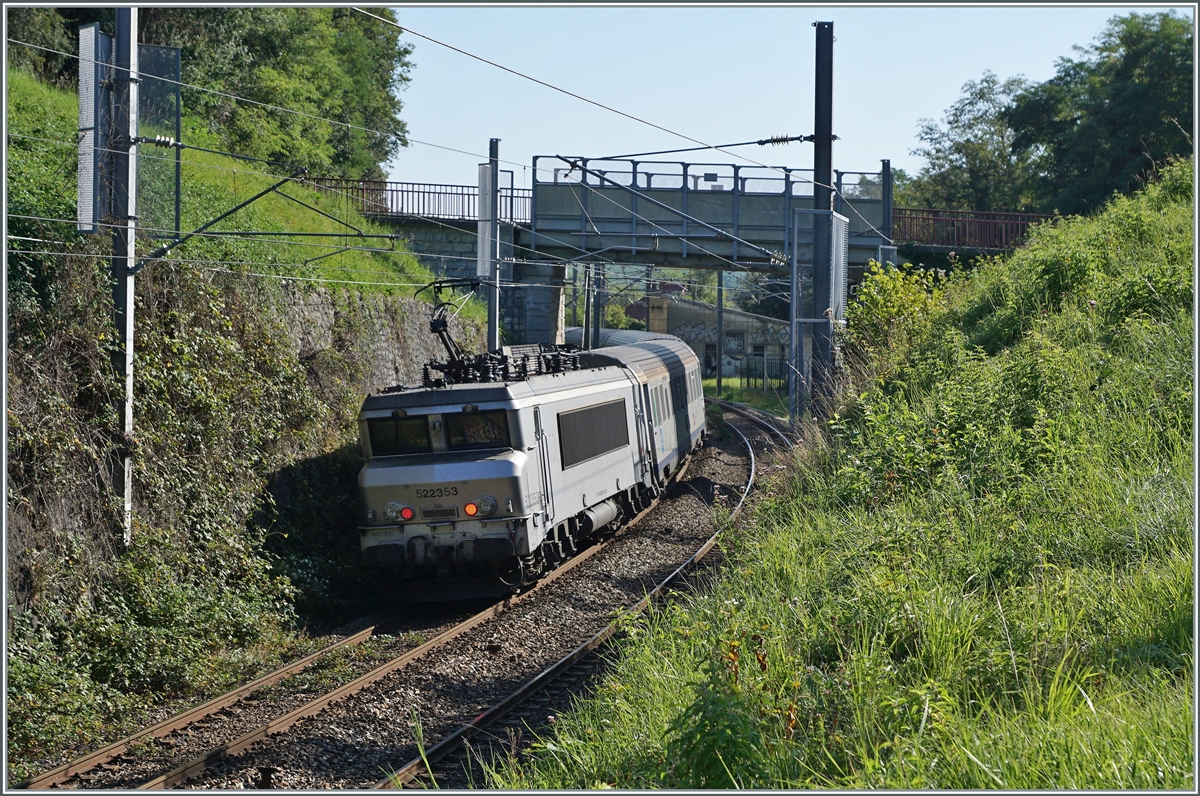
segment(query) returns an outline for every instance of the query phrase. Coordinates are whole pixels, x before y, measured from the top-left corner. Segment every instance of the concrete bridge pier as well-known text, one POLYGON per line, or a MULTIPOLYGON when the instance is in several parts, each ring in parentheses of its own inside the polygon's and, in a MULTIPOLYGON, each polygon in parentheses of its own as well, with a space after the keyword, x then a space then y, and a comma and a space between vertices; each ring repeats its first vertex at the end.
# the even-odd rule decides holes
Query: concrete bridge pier
POLYGON ((501 323, 505 344, 561 344, 563 340, 565 266, 547 262, 526 262, 511 263, 512 277, 505 276, 505 280, 510 283, 502 288, 501 311, 501 323))

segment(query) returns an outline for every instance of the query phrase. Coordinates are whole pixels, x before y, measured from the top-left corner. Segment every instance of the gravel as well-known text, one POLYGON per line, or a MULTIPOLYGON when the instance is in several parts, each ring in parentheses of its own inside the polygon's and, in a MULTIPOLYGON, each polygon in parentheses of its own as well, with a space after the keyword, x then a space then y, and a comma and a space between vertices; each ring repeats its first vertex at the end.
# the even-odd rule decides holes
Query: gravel
MULTIPOLYGON (((372 685, 293 725, 289 731, 263 740, 190 779, 183 787, 202 789, 259 789, 266 772, 274 789, 368 788, 417 756, 416 734, 422 733, 426 747, 466 723, 607 626, 616 613, 634 603, 687 559, 716 530, 710 503, 716 489, 736 503, 750 470, 739 438, 727 439, 714 438, 693 459, 684 481, 672 487, 656 507, 606 549, 524 601, 372 685)), ((343 656, 337 668, 292 677, 200 722, 143 746, 64 786, 126 790, 181 765, 268 722, 437 634, 463 617, 446 617, 444 607, 414 607, 410 632, 379 639, 343 656)), ((584 692, 602 669, 594 653, 567 679, 547 690, 548 698, 569 706, 571 694, 584 692)), ((505 719, 513 726, 541 727, 554 711, 540 702, 527 702, 505 719)), ((765 437, 746 422, 726 416, 754 439, 765 437)))

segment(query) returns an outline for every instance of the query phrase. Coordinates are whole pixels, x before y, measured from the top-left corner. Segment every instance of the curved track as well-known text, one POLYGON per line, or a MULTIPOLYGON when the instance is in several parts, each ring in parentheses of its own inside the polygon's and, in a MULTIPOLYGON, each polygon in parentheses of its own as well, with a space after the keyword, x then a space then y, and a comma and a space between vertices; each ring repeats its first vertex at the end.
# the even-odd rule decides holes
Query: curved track
POLYGON ((720 407, 724 410, 738 415, 748 420, 767 431, 787 449, 795 448, 796 442, 790 433, 780 429, 776 423, 776 418, 761 411, 750 407, 710 398, 705 398, 706 402, 720 407))
MULTIPOLYGON (((395 623, 395 619, 373 626, 220 697, 92 753, 47 772, 22 785, 32 788, 55 787, 121 789, 156 789, 177 786, 264 743, 274 736, 305 722, 334 704, 362 691, 488 622, 541 595, 548 587, 602 553, 610 543, 634 527, 646 515, 654 511, 654 505, 635 518, 614 537, 585 549, 526 591, 502 601, 449 628, 422 644, 409 643, 406 651, 337 688, 228 740, 181 764, 159 768, 157 775, 147 778, 145 765, 137 765, 146 750, 161 751, 161 746, 174 747, 174 738, 191 735, 196 727, 227 714, 240 712, 240 702, 257 691, 287 680, 328 655, 371 639, 395 623)), ((581 655, 601 644, 611 633, 611 624, 545 671, 530 680, 509 698, 497 701, 484 715, 492 720, 563 671, 581 655)), ((654 595, 711 548, 715 537, 653 590, 654 595)), ((244 778, 242 785, 271 787, 272 765, 253 768, 258 774, 257 780, 244 778)), ((201 787, 223 787, 207 783, 196 783, 201 787)), ((646 605, 647 597, 634 610, 646 605)))
MULTIPOLYGON (((620 618, 615 620, 496 704, 428 749, 423 751, 407 764, 375 784, 374 789, 385 789, 401 787, 419 778, 430 776, 430 767, 457 752, 474 736, 484 731, 535 693, 552 683, 583 658, 600 647, 616 633, 623 623, 620 618)), ((636 604, 628 608, 624 615, 639 613, 696 565, 715 545, 722 530, 718 528, 693 555, 681 564, 636 604)), ((739 436, 747 451, 749 462, 749 477, 741 494, 729 517, 730 522, 739 515, 754 484, 756 467, 753 445, 743 432, 734 425, 727 425, 739 436)), ((751 421, 765 428, 778 432, 767 424, 751 417, 751 421)))

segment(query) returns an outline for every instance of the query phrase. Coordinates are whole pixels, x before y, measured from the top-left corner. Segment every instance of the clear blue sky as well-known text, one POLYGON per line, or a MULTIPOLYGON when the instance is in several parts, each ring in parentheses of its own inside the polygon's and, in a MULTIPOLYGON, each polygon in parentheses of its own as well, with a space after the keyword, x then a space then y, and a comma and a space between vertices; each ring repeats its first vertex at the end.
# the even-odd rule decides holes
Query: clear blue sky
MULTIPOLYGON (((1002 79, 1018 75, 1040 82, 1053 76, 1058 57, 1080 57, 1071 46, 1091 44, 1112 16, 1166 10, 1167 6, 1096 5, 979 7, 877 5, 879 6, 640 6, 502 7, 394 6, 402 25, 513 69, 710 144, 813 133, 814 21, 834 21, 834 167, 846 171, 877 171, 881 157, 912 174, 920 170, 922 159, 911 154, 921 118, 940 120, 966 83, 991 70, 1002 79)), ((413 46, 411 82, 402 95, 410 138, 474 153, 465 155, 413 143, 390 163, 391 180, 474 185, 491 136, 500 138, 500 158, 530 166, 533 154, 599 156, 691 146, 689 142, 584 103, 412 35, 403 36, 413 46)), ((737 151, 769 165, 812 168, 812 144, 794 143, 784 147, 748 147, 737 151)), ((721 153, 695 153, 677 158, 701 162, 734 162, 721 153)), ((529 175, 517 167, 515 183, 529 185, 529 175)), ((1177 6, 1179 14, 1193 20, 1193 7, 1177 6)))

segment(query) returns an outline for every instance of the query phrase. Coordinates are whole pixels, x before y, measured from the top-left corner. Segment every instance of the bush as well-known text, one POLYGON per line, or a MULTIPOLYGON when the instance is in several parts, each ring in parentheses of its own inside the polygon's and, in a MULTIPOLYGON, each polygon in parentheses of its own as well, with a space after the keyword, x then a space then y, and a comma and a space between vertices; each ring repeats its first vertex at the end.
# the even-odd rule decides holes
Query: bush
MULTIPOLYGON (((411 296, 412 288, 388 284, 428 277, 409 255, 352 251, 305 266, 292 248, 262 240, 192 239, 174 256, 147 266, 136 279, 133 542, 127 551, 121 544, 123 485, 116 476, 127 441, 119 438, 116 398, 123 390, 112 369, 113 337, 107 236, 75 236, 72 222, 12 222, 10 237, 7 396, 7 523, 9 775, 21 777, 125 733, 158 704, 201 697, 275 664, 307 641, 295 632, 299 608, 326 621, 358 607, 363 592, 355 577, 354 472, 358 467, 356 417, 364 389, 365 310, 357 294, 339 297, 331 345, 302 361, 285 321, 289 307, 280 282, 261 273, 357 282, 356 290, 411 296)), ((9 209, 22 215, 74 219, 76 100, 14 71, 7 86, 10 116, 9 209)), ((215 155, 185 156, 184 227, 197 227, 275 180, 215 155)), ((241 228, 331 230, 337 223, 285 199, 269 196, 234 217, 241 228)), ((296 185, 288 193, 370 231, 371 226, 315 191, 296 185)))
POLYGON ((726 546, 726 564, 714 587, 633 624, 614 674, 534 748, 527 764, 504 760, 488 781, 497 786, 568 788, 604 783, 628 787, 1109 789, 1118 787, 1194 789, 1193 321, 1186 253, 1192 251, 1191 162, 1164 168, 1160 183, 1133 197, 1117 199, 1099 216, 1040 230, 1035 245, 930 286, 915 274, 874 268, 855 311, 850 335, 868 357, 850 411, 830 422, 828 447, 801 453, 726 546))

